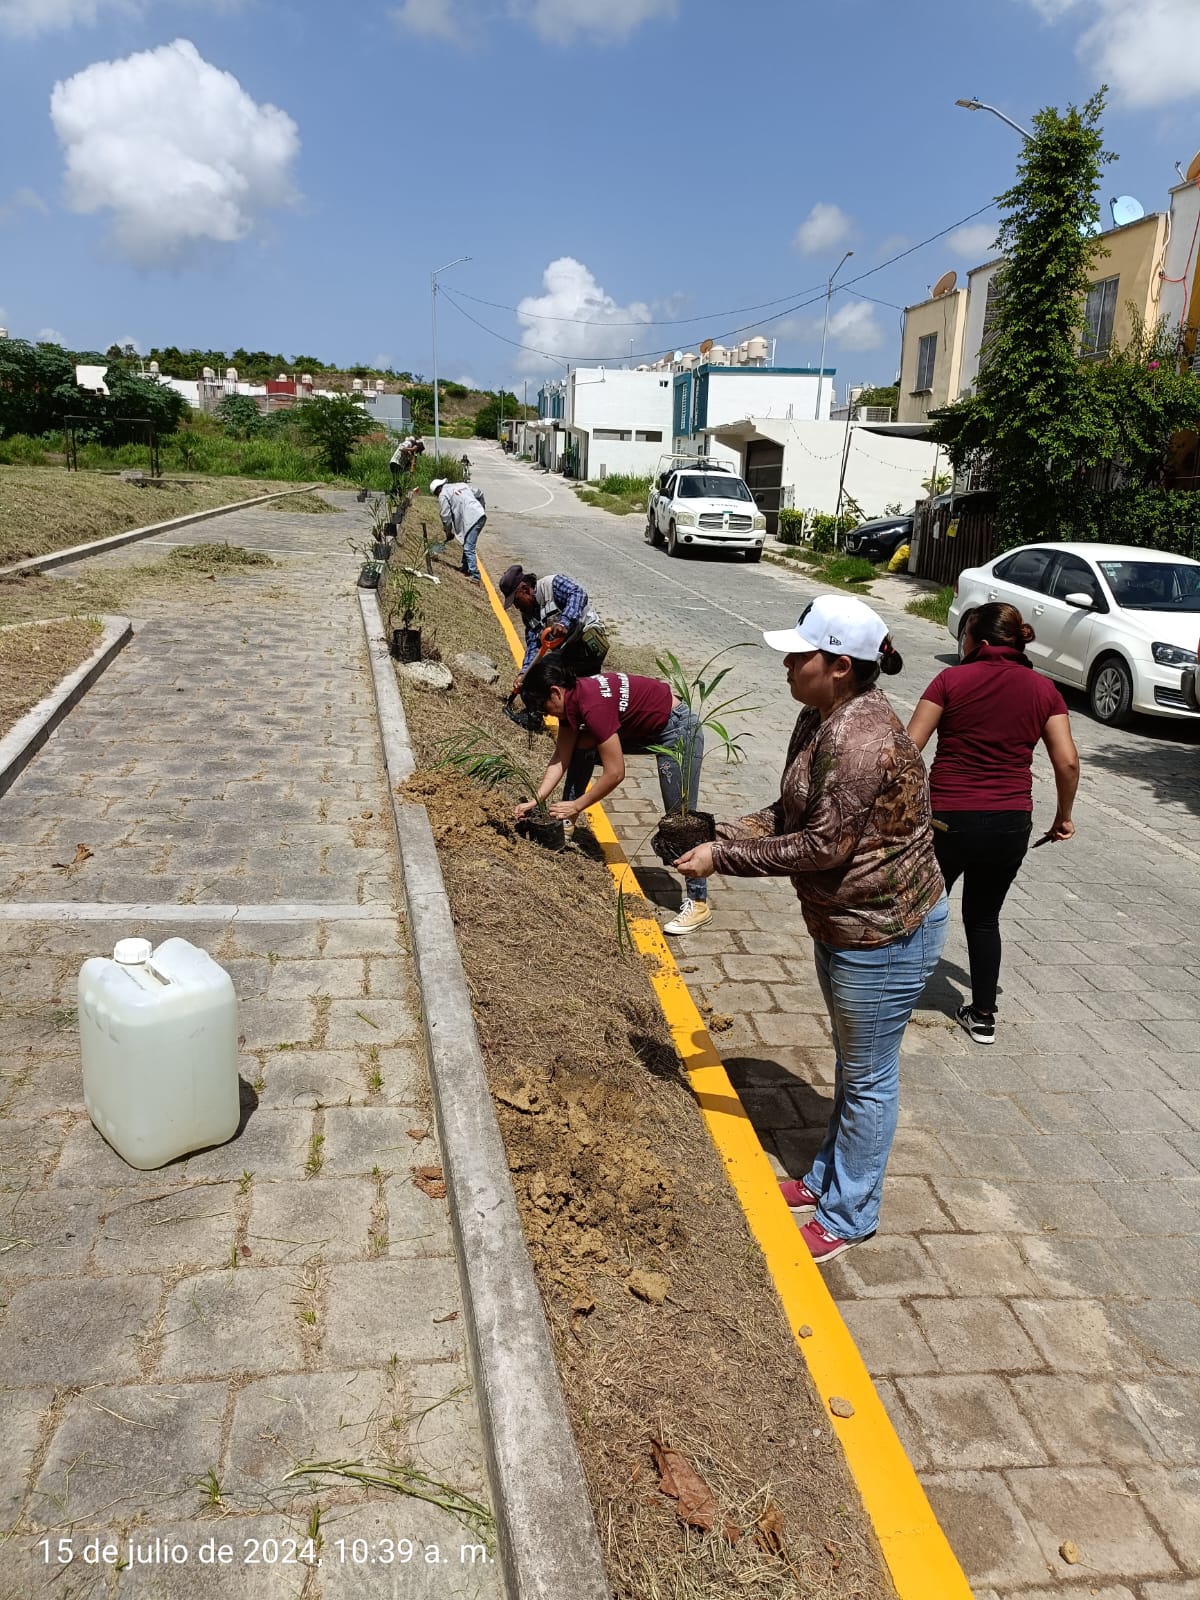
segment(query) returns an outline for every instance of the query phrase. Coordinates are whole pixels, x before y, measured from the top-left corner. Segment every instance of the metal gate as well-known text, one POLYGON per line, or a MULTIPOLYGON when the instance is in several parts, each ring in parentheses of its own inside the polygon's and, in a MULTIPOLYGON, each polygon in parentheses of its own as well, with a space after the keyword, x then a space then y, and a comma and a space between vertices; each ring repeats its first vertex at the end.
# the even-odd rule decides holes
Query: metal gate
POLYGON ((915 532, 918 543, 916 572, 918 576, 946 585, 953 584, 963 569, 981 564, 997 553, 997 533, 995 519, 995 496, 989 492, 961 496, 940 505, 931 500, 925 501, 920 509, 915 532))

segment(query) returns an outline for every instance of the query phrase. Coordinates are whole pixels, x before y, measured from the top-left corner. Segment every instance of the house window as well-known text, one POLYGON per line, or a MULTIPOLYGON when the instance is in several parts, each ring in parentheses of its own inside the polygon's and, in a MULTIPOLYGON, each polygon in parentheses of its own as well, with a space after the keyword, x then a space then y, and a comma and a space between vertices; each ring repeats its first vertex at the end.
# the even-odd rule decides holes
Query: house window
POLYGON ((1105 355, 1111 346, 1120 276, 1114 276, 1092 285, 1086 300, 1084 327, 1080 348, 1081 355, 1088 357, 1105 355))
POLYGON ((931 390, 936 359, 937 341, 936 332, 920 337, 918 348, 916 381, 913 393, 923 393, 931 390))
POLYGON ((593 432, 593 438, 598 441, 606 441, 629 442, 632 436, 629 430, 602 428, 596 428, 593 432))
POLYGON ((635 439, 639 442, 662 442, 662 430, 635 430, 635 439))

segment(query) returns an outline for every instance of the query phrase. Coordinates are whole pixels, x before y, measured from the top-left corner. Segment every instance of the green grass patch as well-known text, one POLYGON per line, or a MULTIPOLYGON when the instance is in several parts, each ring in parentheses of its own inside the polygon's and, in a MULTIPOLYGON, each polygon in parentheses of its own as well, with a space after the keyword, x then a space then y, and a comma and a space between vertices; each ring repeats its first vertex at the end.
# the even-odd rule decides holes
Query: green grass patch
POLYGON ((331 514, 341 514, 343 508, 332 505, 318 494, 310 492, 302 492, 253 508, 268 512, 279 512, 320 515, 331 514))
POLYGON ((599 490, 576 488, 577 497, 584 503, 616 515, 626 515, 638 512, 644 512, 644 505, 635 504, 619 497, 599 490))
POLYGON ((801 568, 816 581, 852 592, 861 593, 866 585, 882 574, 866 558, 841 554, 824 555, 808 549, 787 548, 781 551, 772 551, 769 558, 781 563, 801 568))
POLYGON ((586 504, 620 515, 635 513, 645 514, 651 478, 620 474, 609 474, 602 483, 593 483, 575 487, 578 498, 586 504))
POLYGON ((272 567, 276 563, 263 552, 225 543, 212 542, 178 547, 172 550, 166 558, 166 563, 190 571, 204 571, 272 567))
POLYGON ((907 603, 905 608, 907 612, 943 626, 948 626, 948 613, 955 594, 953 586, 945 586, 932 593, 925 594, 907 603))

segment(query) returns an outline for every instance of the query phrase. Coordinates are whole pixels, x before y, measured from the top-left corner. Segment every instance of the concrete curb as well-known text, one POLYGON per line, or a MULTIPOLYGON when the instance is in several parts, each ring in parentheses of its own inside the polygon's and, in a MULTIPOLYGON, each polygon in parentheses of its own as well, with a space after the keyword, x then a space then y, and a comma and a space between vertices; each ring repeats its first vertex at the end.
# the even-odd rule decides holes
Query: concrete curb
POLYGON ((29 558, 0 569, 0 578, 55 567, 101 554, 154 535, 217 517, 230 512, 317 489, 320 485, 310 484, 188 514, 163 522, 131 530, 41 556, 29 558))
POLYGON ((472 1015, 470 997, 426 808, 401 800, 394 790, 415 768, 402 701, 387 652, 377 599, 371 591, 358 592, 371 664, 404 884, 437 1123, 494 1501, 501 1561, 510 1600, 608 1600, 610 1593, 584 1475, 566 1412, 553 1348, 525 1239, 472 1015))
POLYGON ((99 644, 88 659, 18 721, 0 740, 0 796, 5 793, 74 705, 78 702, 133 635, 132 624, 128 618, 107 616, 100 619, 104 626, 99 644))

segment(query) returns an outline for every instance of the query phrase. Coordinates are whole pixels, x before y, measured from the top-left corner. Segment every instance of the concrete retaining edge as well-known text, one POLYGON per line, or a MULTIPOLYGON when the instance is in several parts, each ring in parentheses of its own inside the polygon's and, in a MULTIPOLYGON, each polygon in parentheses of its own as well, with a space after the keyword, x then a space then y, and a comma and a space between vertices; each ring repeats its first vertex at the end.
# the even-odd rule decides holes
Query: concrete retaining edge
POLYGON ((525 1239, 472 1014, 470 996, 427 810, 401 799, 394 790, 415 768, 401 696, 389 656, 375 592, 358 591, 373 678, 419 989, 434 1103, 491 1481, 501 1561, 510 1600, 608 1600, 610 1592, 584 1474, 565 1408, 556 1360, 525 1239))
POLYGON ((100 641, 90 657, 57 685, 55 689, 21 718, 0 740, 0 796, 5 793, 74 705, 78 702, 133 635, 131 620, 123 617, 104 616, 99 618, 104 626, 100 641))
POLYGON ((317 489, 319 485, 314 484, 272 493, 188 514, 157 524, 149 525, 37 557, 32 557, 0 569, 0 578, 59 566, 105 553, 127 544, 191 524, 211 519, 230 512, 317 489))

